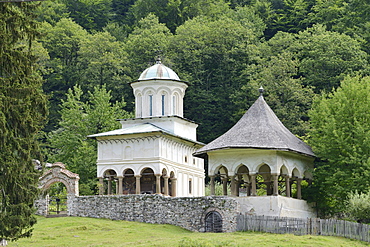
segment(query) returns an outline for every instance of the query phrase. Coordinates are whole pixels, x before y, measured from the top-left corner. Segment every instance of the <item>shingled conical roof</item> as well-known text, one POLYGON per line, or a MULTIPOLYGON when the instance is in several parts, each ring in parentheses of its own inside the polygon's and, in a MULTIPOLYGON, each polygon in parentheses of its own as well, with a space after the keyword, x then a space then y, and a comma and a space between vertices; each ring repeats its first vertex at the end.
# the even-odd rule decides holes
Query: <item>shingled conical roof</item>
POLYGON ((310 156, 315 156, 311 148, 301 140, 291 133, 281 122, 265 101, 262 94, 238 122, 224 134, 194 153, 195 156, 201 156, 208 152, 216 150, 234 148, 243 148, 266 149, 288 151, 290 151, 310 156))

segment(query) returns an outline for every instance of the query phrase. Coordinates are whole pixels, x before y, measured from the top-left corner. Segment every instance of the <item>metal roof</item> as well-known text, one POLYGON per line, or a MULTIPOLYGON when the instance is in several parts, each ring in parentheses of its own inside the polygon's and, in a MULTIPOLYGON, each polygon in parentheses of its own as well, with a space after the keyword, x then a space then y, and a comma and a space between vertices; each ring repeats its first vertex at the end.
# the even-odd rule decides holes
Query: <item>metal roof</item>
POLYGON ((135 125, 127 128, 123 128, 111 131, 95 134, 87 136, 87 137, 92 138, 101 137, 116 136, 134 134, 150 133, 159 132, 167 134, 187 141, 201 145, 205 145, 203 143, 189 139, 182 137, 164 129, 157 126, 151 123, 140 123, 142 124, 135 125))
POLYGON ((176 73, 171 69, 167 67, 162 64, 160 59, 157 59, 157 60, 156 64, 143 71, 138 80, 141 81, 139 80, 159 79, 167 79, 180 81, 180 79, 176 73))
POLYGON ((194 153, 195 156, 201 156, 209 152, 216 150, 234 148, 246 148, 265 149, 289 151, 296 152, 304 155, 315 156, 310 146, 309 146, 290 132, 281 122, 265 101, 261 93, 261 95, 256 101, 236 124, 224 134, 211 142, 194 153))

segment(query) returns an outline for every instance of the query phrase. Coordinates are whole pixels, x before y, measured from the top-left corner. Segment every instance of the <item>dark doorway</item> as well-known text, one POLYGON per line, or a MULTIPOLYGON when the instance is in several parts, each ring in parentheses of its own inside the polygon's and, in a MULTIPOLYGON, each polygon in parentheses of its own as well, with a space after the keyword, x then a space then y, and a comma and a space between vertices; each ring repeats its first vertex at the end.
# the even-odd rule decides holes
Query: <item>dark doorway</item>
POLYGON ((205 218, 205 231, 208 232, 222 232, 222 217, 219 213, 215 211, 208 212, 205 218))

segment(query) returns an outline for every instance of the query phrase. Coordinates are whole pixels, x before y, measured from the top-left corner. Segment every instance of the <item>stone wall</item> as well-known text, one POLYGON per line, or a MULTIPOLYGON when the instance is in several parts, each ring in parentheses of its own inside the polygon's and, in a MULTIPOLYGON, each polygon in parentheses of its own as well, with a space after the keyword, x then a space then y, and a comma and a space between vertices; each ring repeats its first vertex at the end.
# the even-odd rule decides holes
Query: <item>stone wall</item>
POLYGON ((170 224, 182 227, 189 230, 203 232, 205 231, 205 218, 207 213, 211 211, 216 211, 221 214, 223 222, 223 232, 231 232, 236 230, 237 217, 238 211, 238 203, 235 199, 226 197, 179 197, 175 198, 158 195, 112 195, 110 196, 87 196, 69 197, 68 204, 70 208, 68 210, 70 216, 88 217, 97 218, 105 218, 115 220, 122 220, 161 224, 170 224))

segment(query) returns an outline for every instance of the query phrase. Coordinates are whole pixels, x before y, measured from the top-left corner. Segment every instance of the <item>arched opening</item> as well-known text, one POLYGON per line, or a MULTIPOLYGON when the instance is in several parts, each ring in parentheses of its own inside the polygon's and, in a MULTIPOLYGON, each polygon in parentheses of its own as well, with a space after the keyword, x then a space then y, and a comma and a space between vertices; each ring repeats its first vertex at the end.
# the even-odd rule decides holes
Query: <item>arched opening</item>
POLYGON ((279 195, 282 195, 290 198, 291 194, 290 177, 289 172, 286 166, 284 165, 282 165, 280 169, 279 182, 279 195))
POLYGON ((205 219, 205 232, 222 232, 222 224, 223 224, 222 220, 222 216, 216 211, 211 211, 207 213, 205 219))
POLYGON ((292 172, 291 190, 291 196, 298 199, 301 199, 301 183, 302 179, 299 170, 296 168, 294 168, 292 172))
POLYGON ((45 197, 46 198, 48 203, 47 216, 50 217, 62 216, 66 216, 68 211, 67 204, 67 189, 64 183, 60 182, 53 182, 55 183, 51 183, 49 187, 45 189, 44 193, 45 197))
POLYGON ((236 185, 237 191, 236 189, 237 195, 242 197, 245 196, 250 196, 251 192, 251 186, 249 173, 249 169, 245 165, 241 165, 238 169, 236 173, 236 178, 237 180, 236 185))
POLYGON ((256 178, 257 184, 256 182, 257 188, 257 195, 259 196, 268 195, 272 195, 273 188, 272 187, 271 174, 271 170, 270 168, 267 164, 263 164, 259 169, 256 178))
POLYGON ((122 181, 123 187, 123 194, 127 195, 128 194, 135 194, 136 192, 136 179, 134 176, 134 172, 132 169, 128 169, 124 171, 123 176, 123 183, 122 181))
POLYGON ((230 190, 231 190, 230 186, 228 183, 229 178, 228 175, 228 171, 226 167, 224 166, 220 166, 217 170, 215 176, 216 176, 215 181, 215 191, 214 189, 215 195, 226 195, 230 194, 230 190), (221 186, 222 183, 222 188, 221 186))
POLYGON ((149 108, 149 116, 153 116, 153 106, 154 108, 153 102, 154 104, 153 99, 153 95, 150 91, 148 96, 149 108))
POLYGON ((153 170, 150 168, 145 168, 141 173, 140 184, 141 192, 139 193, 144 194, 152 194, 156 193, 156 179, 153 170))
POLYGON ((118 194, 117 189, 118 191, 117 173, 113 170, 110 169, 105 171, 103 176, 106 182, 104 183, 103 188, 107 190, 103 192, 107 192, 105 193, 109 195, 115 194, 114 193, 115 190, 117 195, 118 194))

